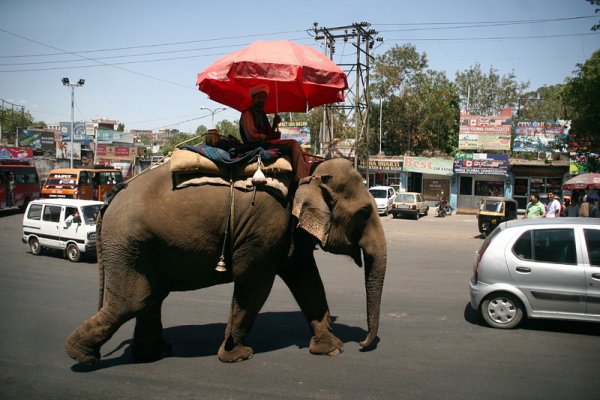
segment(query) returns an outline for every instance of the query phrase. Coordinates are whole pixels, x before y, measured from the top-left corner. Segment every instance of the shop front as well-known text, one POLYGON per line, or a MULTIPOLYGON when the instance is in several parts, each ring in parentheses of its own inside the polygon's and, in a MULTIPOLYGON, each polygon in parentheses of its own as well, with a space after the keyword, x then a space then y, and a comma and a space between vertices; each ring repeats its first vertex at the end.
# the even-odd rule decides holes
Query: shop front
POLYGON ((537 161, 532 161, 515 159, 511 161, 511 170, 514 177, 514 183, 513 198, 517 201, 519 211, 525 211, 530 194, 537 194, 543 203, 547 203, 547 196, 550 192, 558 195, 562 201, 563 196, 561 190, 561 186, 568 175, 569 171, 569 160, 555 160, 551 163, 547 163, 543 160, 537 161))
POLYGON ((505 154, 471 153, 464 153, 462 154, 457 154, 454 161, 454 172, 458 179, 458 195, 457 204, 458 208, 477 210, 482 200, 488 197, 501 197, 510 195, 510 181, 508 172, 509 162, 509 156, 505 154))
MULTIPOLYGON (((382 158, 374 157, 369 159, 369 186, 392 186, 397 192, 405 190, 406 186, 401 179, 402 165, 402 158, 382 158)), ((358 168, 362 175, 366 176, 366 169, 364 160, 360 160, 358 168)))
POLYGON ((451 183, 453 172, 453 160, 451 159, 422 157, 404 156, 403 165, 403 170, 406 175, 407 191, 423 192, 424 199, 432 204, 442 198, 446 198, 452 205, 453 201, 451 194, 451 183))

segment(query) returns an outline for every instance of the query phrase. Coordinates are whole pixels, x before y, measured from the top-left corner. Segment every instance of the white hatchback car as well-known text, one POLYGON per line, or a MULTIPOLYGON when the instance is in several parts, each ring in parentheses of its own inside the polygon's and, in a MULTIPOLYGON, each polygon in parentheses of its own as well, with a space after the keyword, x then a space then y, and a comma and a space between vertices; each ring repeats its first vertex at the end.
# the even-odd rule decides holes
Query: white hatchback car
POLYGON ((390 186, 374 186, 370 188, 369 187, 369 191, 374 198, 377 205, 378 213, 387 216, 391 209, 396 195, 395 189, 390 186))
POLYGON ((517 219, 502 223, 492 231, 475 255, 473 276, 470 282, 471 307, 479 311, 487 324, 496 328, 515 328, 525 316, 532 318, 544 318, 600 322, 600 219, 590 218, 517 219))

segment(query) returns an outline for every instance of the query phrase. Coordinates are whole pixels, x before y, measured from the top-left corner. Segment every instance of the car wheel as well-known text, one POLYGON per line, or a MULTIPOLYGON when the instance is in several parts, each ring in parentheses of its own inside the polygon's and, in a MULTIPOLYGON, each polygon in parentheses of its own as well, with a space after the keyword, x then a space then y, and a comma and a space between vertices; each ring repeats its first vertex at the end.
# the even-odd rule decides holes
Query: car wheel
POLYGON ((416 220, 418 220, 420 216, 418 210, 417 211, 414 215, 413 218, 416 220))
POLYGON ((34 237, 29 240, 29 246, 32 254, 38 256, 36 255, 40 255, 42 251, 42 247, 40 244, 38 239, 34 237))
POLYGON ((66 251, 66 256, 68 260, 72 262, 76 262, 79 260, 80 256, 80 252, 76 244, 72 243, 71 243, 67 246, 66 251))
POLYGON ((481 313, 483 318, 488 325, 495 328, 506 329, 511 329, 517 327, 523 318, 523 307, 520 301, 513 295, 506 293, 494 293, 487 297, 483 302, 481 306, 481 313))

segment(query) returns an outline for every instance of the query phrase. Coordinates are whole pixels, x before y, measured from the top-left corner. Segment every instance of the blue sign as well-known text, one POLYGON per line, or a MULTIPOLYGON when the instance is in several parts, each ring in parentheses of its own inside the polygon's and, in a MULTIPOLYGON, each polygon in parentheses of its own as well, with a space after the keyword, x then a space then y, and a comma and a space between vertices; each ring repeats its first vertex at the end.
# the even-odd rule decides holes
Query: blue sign
POLYGON ((509 159, 509 155, 507 154, 466 153, 457 154, 454 161, 454 173, 459 174, 482 175, 498 175, 503 176, 508 173, 509 159))

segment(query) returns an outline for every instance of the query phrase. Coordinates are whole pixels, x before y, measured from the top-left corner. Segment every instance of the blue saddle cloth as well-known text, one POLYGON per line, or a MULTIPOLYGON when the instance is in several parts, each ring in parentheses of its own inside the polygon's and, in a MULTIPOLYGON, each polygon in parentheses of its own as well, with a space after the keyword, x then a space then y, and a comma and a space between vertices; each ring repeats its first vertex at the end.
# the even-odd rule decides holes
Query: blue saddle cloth
POLYGON ((218 164, 230 165, 247 164, 253 161, 256 156, 260 154, 261 161, 268 162, 274 161, 284 155, 289 154, 290 150, 284 146, 279 146, 275 144, 265 143, 254 145, 247 145, 236 141, 221 139, 215 146, 203 145, 199 145, 195 146, 187 145, 180 147, 202 155, 214 162, 218 164))

